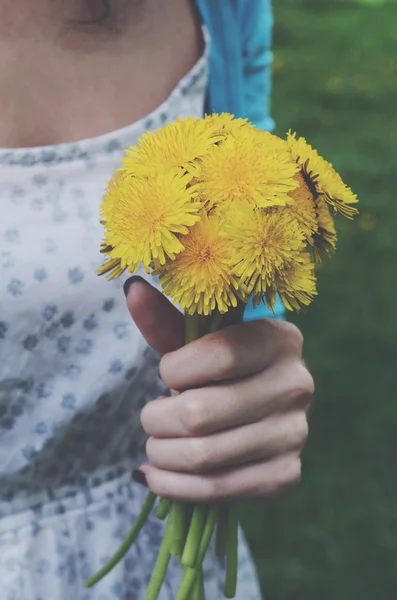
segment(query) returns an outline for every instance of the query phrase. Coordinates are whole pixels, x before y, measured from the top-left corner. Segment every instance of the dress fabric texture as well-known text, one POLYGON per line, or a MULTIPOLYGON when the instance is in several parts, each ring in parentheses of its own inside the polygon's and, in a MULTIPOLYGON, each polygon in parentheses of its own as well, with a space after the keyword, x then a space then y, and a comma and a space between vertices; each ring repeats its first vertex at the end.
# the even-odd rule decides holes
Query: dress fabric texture
MULTIPOLYGON (((114 132, 76 143, 25 149, 0 150, 0 203, 3 209, 0 224, 0 598, 6 600, 143 600, 161 539, 164 524, 152 516, 124 561, 96 586, 88 591, 83 582, 107 560, 125 536, 140 509, 147 491, 131 481, 131 471, 144 461, 145 436, 138 419, 142 406, 163 391, 158 375, 158 358, 148 347, 128 314, 122 289, 124 278, 110 282, 94 273, 102 263, 99 247, 103 232, 98 220, 99 206, 107 182, 120 163, 125 148, 134 143, 143 132, 156 129, 178 117, 201 116, 209 100, 208 83, 213 62, 208 34, 215 35, 213 24, 204 30, 207 44, 203 55, 162 105, 144 119, 114 132)), ((244 538, 241 533, 237 600, 257 600, 261 598, 254 567, 244 538)), ((212 550, 205 563, 206 598, 212 600, 222 597, 224 566, 212 550)), ((172 563, 159 600, 173 600, 181 578, 177 562, 172 563)))

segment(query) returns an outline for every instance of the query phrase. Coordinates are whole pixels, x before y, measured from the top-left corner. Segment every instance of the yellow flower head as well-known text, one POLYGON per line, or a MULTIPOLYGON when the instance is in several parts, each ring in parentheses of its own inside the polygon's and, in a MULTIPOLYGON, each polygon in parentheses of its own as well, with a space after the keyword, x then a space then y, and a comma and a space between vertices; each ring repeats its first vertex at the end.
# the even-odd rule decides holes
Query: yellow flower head
POLYGON ((101 208, 101 213, 104 221, 106 246, 103 246, 103 251, 108 254, 110 261, 100 269, 100 273, 108 272, 115 277, 127 268, 131 272, 136 272, 141 262, 147 271, 153 264, 160 265, 165 263, 167 257, 174 259, 176 254, 183 250, 183 235, 188 233, 190 227, 199 220, 199 212, 201 205, 195 201, 195 186, 190 186, 191 177, 175 171, 159 173, 150 178, 126 176, 110 183, 101 208))
MULTIPOLYGON (((107 214, 109 217, 115 206, 117 210, 117 201, 122 193, 123 187, 124 170, 120 169, 115 174, 108 183, 100 210, 102 218, 101 219, 101 224, 105 225, 105 219, 103 215, 107 214)), ((112 258, 107 260, 98 270, 98 275, 107 274, 109 279, 114 279, 122 275, 126 267, 121 267, 121 260, 118 258, 112 258)), ((99 251, 109 257, 113 247, 106 241, 102 241, 99 251)))
POLYGON ((247 127, 252 127, 248 120, 249 119, 235 118, 231 113, 223 113, 219 114, 214 114, 206 115, 204 119, 206 123, 212 127, 217 135, 237 137, 244 134, 244 129, 247 127))
POLYGON ((313 237, 313 254, 316 265, 321 262, 323 258, 327 257, 334 252, 336 249, 337 236, 335 228, 334 220, 325 201, 321 199, 317 202, 316 211, 316 215, 318 226, 318 230, 313 237))
POLYGON ((316 293, 314 265, 336 250, 336 233, 329 206, 350 218, 356 213, 357 198, 331 166, 302 138, 290 133, 285 140, 257 129, 246 119, 234 119, 233 115, 224 113, 199 119, 179 119, 152 133, 143 134, 137 145, 126 151, 123 166, 109 183, 101 208, 101 218, 106 232, 100 251, 108 258, 98 273, 107 273, 110 278, 117 277, 127 269, 134 273, 141 265, 150 273, 158 275, 164 293, 189 314, 209 315, 215 310, 223 313, 252 297, 255 305, 264 300, 273 311, 277 293, 288 310, 302 309, 309 305, 316 293))
POLYGON ((230 136, 204 156, 201 162, 201 173, 198 180, 200 197, 210 205, 214 205, 242 200, 260 207, 283 206, 291 202, 287 193, 299 186, 293 176, 299 171, 296 163, 292 159, 287 149, 276 143, 272 143, 274 136, 259 136, 253 127, 242 127, 237 138, 230 136))
POLYGON ((287 142, 293 158, 299 165, 304 178, 309 188, 315 196, 324 196, 325 200, 337 211, 349 218, 357 214, 357 209, 351 205, 358 202, 357 197, 350 188, 346 186, 339 175, 333 168, 331 164, 326 161, 301 137, 297 139, 295 134, 290 132, 287 137, 287 142))
POLYGON ((295 256, 303 251, 305 247, 305 242, 303 234, 296 220, 288 209, 278 209, 264 210, 248 207, 241 202, 234 204, 225 225, 225 230, 228 240, 232 262, 234 266, 233 273, 238 276, 247 294, 262 295, 273 282, 275 272, 282 271, 286 263, 293 261, 295 256))
POLYGON ((317 293, 316 288, 316 278, 314 272, 314 267, 310 256, 306 251, 298 255, 296 255, 292 261, 285 264, 284 268, 276 273, 273 284, 268 290, 266 294, 266 300, 269 307, 273 309, 277 292, 285 307, 289 310, 302 310, 310 304, 317 293))
POLYGON ((205 212, 183 240, 184 250, 176 256, 174 260, 167 262, 163 269, 158 272, 164 292, 190 314, 197 312, 204 315, 208 315, 216 308, 222 313, 227 311, 230 306, 237 306, 237 301, 234 291, 238 286, 236 278, 231 272, 227 240, 220 235, 221 221, 215 216, 208 217, 205 212))
POLYGON ((302 174, 300 172, 294 176, 300 186, 288 193, 291 198, 292 198, 293 202, 288 208, 296 219, 305 237, 309 244, 313 245, 313 234, 317 233, 318 226, 316 216, 316 207, 313 194, 306 182, 302 174))
POLYGON ((221 138, 215 134, 215 128, 213 124, 201 119, 190 118, 179 119, 166 125, 155 133, 151 132, 144 133, 140 139, 137 146, 131 146, 126 152, 126 157, 122 160, 125 170, 133 174, 141 174, 149 176, 160 170, 166 171, 170 169, 180 168, 193 174, 199 174, 198 159, 206 155, 213 146, 221 138))

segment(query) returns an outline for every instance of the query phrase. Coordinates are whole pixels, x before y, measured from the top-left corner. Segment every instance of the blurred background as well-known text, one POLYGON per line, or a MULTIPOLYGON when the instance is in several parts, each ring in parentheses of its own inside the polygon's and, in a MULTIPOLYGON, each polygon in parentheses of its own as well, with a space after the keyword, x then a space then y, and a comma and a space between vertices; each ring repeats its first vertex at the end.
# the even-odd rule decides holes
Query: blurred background
POLYGON ((339 244, 337 255, 318 272, 319 297, 305 314, 290 317, 305 334, 305 358, 316 380, 316 398, 311 417, 311 434, 304 456, 302 486, 284 498, 264 505, 253 503, 243 508, 243 522, 257 562, 266 600, 374 600, 395 600, 397 596, 397 256, 397 0, 273 0, 275 17, 273 114, 277 123, 277 133, 284 134, 290 127, 302 135, 330 161, 359 196, 360 215, 353 223, 338 219, 339 244))

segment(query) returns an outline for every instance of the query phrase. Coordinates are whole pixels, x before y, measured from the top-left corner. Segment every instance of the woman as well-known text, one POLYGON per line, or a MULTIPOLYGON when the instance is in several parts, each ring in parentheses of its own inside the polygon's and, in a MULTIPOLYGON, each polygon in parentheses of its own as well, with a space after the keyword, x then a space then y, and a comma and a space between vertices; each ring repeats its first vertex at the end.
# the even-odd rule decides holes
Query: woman
MULTIPOLYGON (((272 319, 263 307, 247 309, 246 322, 181 348, 183 333, 182 316, 161 294, 139 277, 110 283, 94 274, 101 262, 98 250, 102 233, 97 214, 105 184, 119 164, 125 147, 134 143, 145 130, 154 130, 179 116, 201 115, 206 111, 229 111, 252 120, 259 127, 270 129, 273 125, 268 113, 271 14, 267 0, 214 1, 158 0, 59 3, 52 0, 2 2, 0 6, 0 196, 1 200, 0 425, 0 578, 4 600, 137 600, 143 598, 161 536, 162 524, 153 517, 124 561, 91 591, 84 588, 84 580, 101 566, 127 532, 149 488, 159 494, 187 500, 210 500, 272 496, 297 483, 300 477, 300 453, 307 435, 306 412, 314 384, 301 359, 302 337, 294 326, 272 319), (155 399, 165 386, 186 391, 175 397, 155 399), (121 290, 123 282, 128 310, 121 290), (162 381, 158 377, 158 355, 162 381)), ((237 599, 259 600, 260 594, 250 555, 242 538, 237 599)), ((222 566, 210 555, 205 570, 207 599, 222 598, 222 566)), ((160 599, 173 599, 179 583, 178 565, 172 565, 160 599)))

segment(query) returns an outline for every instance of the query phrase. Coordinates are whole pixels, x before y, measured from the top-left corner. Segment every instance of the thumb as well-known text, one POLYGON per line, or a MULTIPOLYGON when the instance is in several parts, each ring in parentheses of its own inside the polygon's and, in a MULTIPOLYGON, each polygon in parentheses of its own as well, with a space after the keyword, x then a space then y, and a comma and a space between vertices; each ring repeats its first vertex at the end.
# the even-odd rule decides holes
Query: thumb
POLYGON ((124 292, 127 298, 127 305, 130 313, 135 323, 147 342, 155 351, 161 355, 175 350, 181 347, 184 342, 184 319, 183 315, 161 292, 156 289, 140 276, 131 276, 124 284, 124 292))

